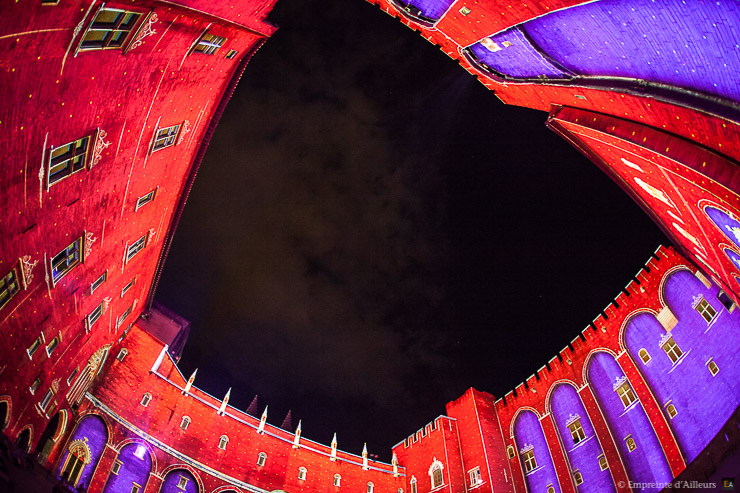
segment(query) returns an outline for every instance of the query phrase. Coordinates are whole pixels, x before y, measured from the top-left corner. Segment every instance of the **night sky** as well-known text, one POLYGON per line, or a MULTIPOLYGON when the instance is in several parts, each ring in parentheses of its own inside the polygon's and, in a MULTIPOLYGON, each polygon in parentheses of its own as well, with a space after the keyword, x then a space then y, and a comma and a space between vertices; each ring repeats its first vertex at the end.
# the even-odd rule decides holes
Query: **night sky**
POLYGON ((269 404, 268 422, 279 426, 290 409, 294 428, 302 418, 304 437, 328 444, 336 430, 340 449, 359 454, 365 441, 371 454, 390 460, 390 447, 445 411, 443 406, 472 386, 501 398, 560 351, 618 294, 666 238, 652 221, 597 167, 544 126, 546 113, 506 105, 439 49, 374 6, 362 1, 279 0, 269 19, 280 27, 249 64, 212 140, 180 222, 155 299, 193 322, 192 332, 180 365, 186 376, 199 367, 196 385, 219 398, 232 386, 231 404, 245 411, 256 394, 260 411, 269 404))

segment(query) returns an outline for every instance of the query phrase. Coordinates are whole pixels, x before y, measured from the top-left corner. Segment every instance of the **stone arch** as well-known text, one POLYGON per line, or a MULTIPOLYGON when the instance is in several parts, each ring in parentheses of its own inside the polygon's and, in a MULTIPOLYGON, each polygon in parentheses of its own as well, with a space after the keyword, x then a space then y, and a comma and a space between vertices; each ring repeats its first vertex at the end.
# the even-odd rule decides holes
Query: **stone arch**
POLYGON ((70 479, 74 479, 74 486, 88 487, 95 473, 100 459, 108 442, 109 432, 108 425, 102 417, 94 413, 89 413, 78 421, 62 454, 57 471, 57 476, 61 477, 66 474, 70 479), (82 454, 83 448, 87 450, 87 455, 82 454), (70 475, 75 474, 75 479, 70 475))
POLYGON ((30 449, 33 437, 33 425, 25 425, 16 436, 15 442, 17 447, 27 453, 30 452, 30 449))
POLYGON ((519 409, 512 422, 514 442, 519 453, 519 460, 527 490, 533 492, 546 491, 548 486, 552 485, 556 493, 562 492, 559 479, 556 472, 549 445, 540 422, 539 414, 532 409, 519 409))
POLYGON ((114 448, 118 453, 122 450, 124 446, 131 444, 136 444, 145 447, 152 460, 152 467, 151 472, 156 474, 158 470, 157 464, 158 464, 157 458, 154 450, 152 446, 147 442, 142 439, 138 438, 127 438, 118 443, 114 448))
POLYGON ((138 485, 142 491, 146 488, 152 469, 153 463, 152 456, 150 451, 143 442, 132 440, 120 447, 112 466, 115 468, 115 472, 109 473, 103 492, 130 491, 133 484, 138 485))
POLYGON ((163 480, 159 492, 162 493, 202 493, 205 489, 201 478, 196 469, 186 464, 175 464, 166 468, 162 474, 163 480), (185 485, 182 487, 177 486, 182 483, 180 478, 186 479, 185 485))

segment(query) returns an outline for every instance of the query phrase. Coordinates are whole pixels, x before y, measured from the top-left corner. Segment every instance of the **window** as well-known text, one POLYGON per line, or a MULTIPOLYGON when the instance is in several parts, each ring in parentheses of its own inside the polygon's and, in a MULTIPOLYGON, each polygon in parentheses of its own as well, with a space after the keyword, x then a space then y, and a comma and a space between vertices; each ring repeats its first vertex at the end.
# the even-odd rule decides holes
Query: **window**
POLYGON ((231 51, 230 49, 225 58, 228 59, 233 59, 236 55, 238 53, 237 51, 232 49, 231 51))
POLYGON ((263 466, 265 465, 267 456, 266 453, 262 452, 260 454, 259 452, 257 463, 258 466, 263 466))
POLYGON ((49 356, 50 357, 53 352, 57 347, 60 341, 60 336, 58 335, 47 344, 46 349, 47 356, 49 356))
POLYGON ((617 392, 625 408, 627 408, 637 400, 635 395, 628 382, 625 382, 616 389, 617 392))
POLYGON ((128 353, 128 351, 126 348, 122 348, 119 352, 116 358, 119 362, 123 362, 126 357, 128 353))
POLYGON ((81 258, 80 254, 81 250, 82 238, 78 238, 73 242, 52 258, 51 262, 53 283, 55 284, 77 265, 80 263, 81 258))
POLYGON ((157 190, 156 188, 148 193, 138 198, 135 210, 139 209, 148 203, 154 200, 157 190))
POLYGON ((52 148, 50 155, 48 171, 48 185, 50 186, 72 174, 81 170, 85 167, 90 144, 90 135, 61 146, 52 148))
POLYGON ((662 345, 661 347, 672 362, 672 363, 676 363, 680 358, 683 353, 679 346, 674 342, 672 337, 669 337, 662 345))
POLYGON ((185 415, 182 419, 180 427, 182 430, 186 430, 190 424, 191 422, 190 418, 186 416, 185 415))
POLYGON ((334 477, 334 483, 333 483, 335 487, 339 487, 341 484, 341 477, 339 474, 335 474, 334 477))
POLYGON ((575 445, 576 444, 585 439, 585 433, 580 422, 579 418, 572 423, 567 426, 570 431, 575 445))
POLYGON ((721 289, 718 293, 717 297, 721 304, 730 312, 734 311, 735 304, 733 300, 721 289))
POLYGON ((583 479, 582 474, 578 471, 574 471, 573 476, 576 487, 577 486, 583 483, 583 479))
POLYGON ((643 348, 639 350, 638 354, 643 363, 646 364, 652 359, 646 349, 643 348))
POLYGON ((551 484, 550 483, 547 487, 547 493, 555 493, 555 489, 553 485, 551 484))
POLYGON ((143 236, 127 247, 127 252, 126 261, 128 262, 146 246, 146 243, 148 234, 144 234, 143 236))
POLYGON ((695 308, 701 315, 705 319, 708 324, 713 320, 716 315, 716 310, 710 305, 706 299, 702 299, 696 306, 695 308))
POLYGON ((373 493, 374 491, 374 483, 370 482, 368 482, 367 485, 367 493, 373 493))
POLYGON ((630 436, 629 436, 625 439, 627 448, 630 453, 636 449, 636 444, 635 439, 630 436))
POLYGON ((507 448, 507 452, 508 456, 509 459, 513 459, 515 456, 515 450, 513 446, 509 445, 507 448))
POLYGON ((134 277, 131 281, 122 288, 121 293, 121 299, 125 295, 127 291, 131 289, 134 285, 136 280, 136 277, 134 277))
POLYGON ((116 328, 120 327, 125 319, 128 317, 133 309, 133 305, 131 305, 125 312, 121 314, 117 321, 116 328))
POLYGON ((30 387, 29 388, 29 392, 30 390, 31 394, 35 394, 35 392, 39 387, 41 383, 41 378, 39 377, 37 377, 32 383, 30 387))
POLYGON ((719 371, 718 365, 711 359, 707 362, 707 366, 712 376, 716 376, 716 375, 719 371))
POLYGON ((27 349, 27 354, 31 360, 34 354, 39 348, 43 343, 43 334, 37 338, 27 349))
POLYGON ((142 486, 134 482, 133 484, 132 482, 132 488, 130 493, 140 493, 142 486))
POLYGON ((480 466, 468 471, 470 482, 470 486, 475 486, 480 484, 483 483, 480 468, 480 466))
POLYGON ((102 275, 91 284, 90 290, 91 294, 104 282, 107 280, 107 269, 102 275))
POLYGON ((525 472, 529 472, 535 469, 537 466, 536 460, 533 449, 530 449, 522 454, 522 460, 524 464, 525 472))
POLYGON ((215 36, 216 35, 205 33, 200 39, 193 50, 195 52, 210 55, 214 54, 223 44, 226 40, 226 38, 215 36))
POLYGON ((80 45, 80 50, 117 49, 121 48, 133 30, 137 22, 142 15, 138 13, 108 8, 101 8, 93 20, 84 36, 80 45))
POLYGON ((104 310, 104 303, 100 303, 87 317, 87 329, 89 330, 97 321, 102 315, 104 310))
POLYGON ((180 489, 185 490, 189 481, 189 479, 183 476, 180 476, 178 482, 177 487, 180 489))
POLYGON ((156 131, 152 146, 151 152, 155 152, 175 144, 180 127, 180 125, 178 124, 173 126, 161 128, 156 131))
POLYGON ((70 375, 66 381, 67 385, 70 385, 73 380, 77 374, 79 370, 78 371, 78 367, 76 367, 70 375))
POLYGON ((665 407, 667 415, 672 419, 677 415, 677 410, 674 404, 670 402, 665 406, 665 407))
POLYGON ((40 409, 45 412, 51 402, 54 395, 54 391, 50 387, 47 391, 43 398, 39 404, 40 409))
POLYGON ((411 481, 410 482, 410 493, 417 493, 417 481, 415 477, 412 477, 411 481))
POLYGON ((461 15, 465 16, 469 15, 472 11, 469 7, 462 7, 459 11, 461 15))
POLYGON ((432 467, 431 475, 432 489, 443 486, 443 476, 441 464, 437 463, 432 467))
POLYGON ((111 469, 111 473, 115 475, 118 475, 121 467, 122 466, 122 462, 120 460, 116 460, 113 465, 111 469))
POLYGON ((307 474, 307 469, 304 467, 300 467, 298 471, 298 479, 301 480, 306 480, 307 474))
POLYGON ((228 442, 229 441, 227 436, 223 435, 220 438, 218 447, 222 450, 226 450, 226 449, 228 442))
POLYGON ((6 305, 15 294, 17 294, 20 290, 15 268, 13 268, 9 273, 0 279, 0 309, 6 305))
POLYGON ((606 458, 603 454, 598 457, 599 466, 602 471, 607 469, 608 467, 608 463, 606 458))

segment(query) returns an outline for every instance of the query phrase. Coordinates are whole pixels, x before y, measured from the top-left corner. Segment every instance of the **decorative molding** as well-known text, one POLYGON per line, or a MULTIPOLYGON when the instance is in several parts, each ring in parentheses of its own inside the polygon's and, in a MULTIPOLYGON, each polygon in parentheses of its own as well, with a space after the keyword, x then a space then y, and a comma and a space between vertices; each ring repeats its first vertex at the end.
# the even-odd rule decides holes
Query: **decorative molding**
POLYGON ((105 139, 107 136, 106 130, 98 129, 96 140, 93 151, 93 156, 90 164, 90 168, 92 168, 99 163, 102 156, 102 152, 109 146, 111 145, 111 142, 106 142, 105 139))
POLYGON ((85 23, 85 21, 87 14, 83 17, 83 18, 77 25, 74 29, 73 32, 73 36, 72 41, 74 41, 81 31, 85 23))
POLYGON ((85 258, 87 258, 92 252, 92 245, 97 239, 98 238, 94 237, 92 232, 86 232, 85 235, 85 258))
POLYGON ((89 446, 87 442, 87 436, 82 440, 75 440, 70 443, 68 447, 69 452, 79 457, 82 456, 83 462, 87 465, 91 463, 92 459, 92 454, 89 446), (81 453, 76 452, 80 451, 81 453))
POLYGON ((728 224, 729 225, 725 225, 725 227, 730 233, 732 235, 735 237, 735 241, 740 244, 740 227, 734 226, 732 226, 728 224))
POLYGON ((531 444, 525 444, 520 450, 520 454, 523 454, 532 450, 533 450, 534 446, 531 444))
POLYGON ((580 420, 581 419, 580 415, 576 414, 570 414, 567 420, 565 421, 565 425, 568 426, 575 422, 580 420))
POLYGON ((143 44, 143 39, 156 33, 152 26, 158 21, 158 17, 156 13, 152 13, 144 22, 139 30, 136 35, 132 43, 127 50, 128 51, 135 49, 143 44))
POLYGON ((150 228, 149 231, 149 236, 148 241, 151 241, 156 235, 156 231, 154 228, 150 228))
POLYGON ((103 311, 106 312, 111 301, 111 298, 109 297, 105 297, 103 301, 104 307, 103 311))
POLYGON ((177 145, 180 145, 184 139, 185 135, 189 133, 192 130, 190 125, 191 125, 189 120, 184 120, 177 143, 177 145))
POLYGON ((54 394, 57 394, 59 392, 60 382, 59 384, 60 380, 58 377, 57 379, 53 380, 51 384, 51 389, 53 390, 54 394))
POLYGON ((29 255, 24 255, 20 260, 22 270, 23 278, 27 288, 31 283, 34 279, 33 270, 37 265, 39 261, 38 260, 31 262, 32 257, 29 255))
POLYGON ((663 348, 662 347, 672 338, 672 335, 669 333, 664 333, 661 337, 659 341, 659 347, 663 348))
POLYGON ((699 295, 694 296, 692 300, 692 304, 691 305, 693 309, 697 309, 696 308, 700 302, 704 299, 704 296, 701 294, 697 294, 699 295))
POLYGON ((615 391, 621 386, 628 381, 626 375, 622 375, 617 377, 613 385, 613 390, 615 391))

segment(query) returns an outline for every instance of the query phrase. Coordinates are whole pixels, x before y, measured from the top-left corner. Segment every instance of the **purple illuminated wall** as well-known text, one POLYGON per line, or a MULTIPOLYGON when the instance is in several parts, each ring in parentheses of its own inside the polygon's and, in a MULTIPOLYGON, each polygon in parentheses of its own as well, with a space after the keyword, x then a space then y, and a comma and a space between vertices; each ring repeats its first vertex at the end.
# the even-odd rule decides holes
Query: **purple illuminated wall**
POLYGON ((142 443, 129 443, 122 448, 116 459, 122 463, 117 475, 112 473, 109 476, 103 492, 122 493, 131 493, 134 483, 140 485, 142 492, 146 485, 151 470, 152 460, 148 450, 142 443))
POLYGON ((520 459, 522 467, 522 471, 526 471, 522 457, 521 450, 533 446, 536 466, 531 472, 525 472, 525 479, 529 491, 536 492, 546 492, 548 486, 552 485, 557 493, 561 492, 548 445, 546 441, 542 427, 536 414, 531 411, 523 411, 517 416, 514 428, 515 442, 520 451, 520 459))
POLYGON ((617 492, 612 478, 609 469, 601 470, 599 463, 599 457, 604 453, 585 408, 575 388, 568 384, 560 384, 552 392, 550 405, 552 412, 552 416, 572 472, 579 471, 584 481, 578 489, 584 491, 617 492), (576 443, 568 427, 569 422, 576 418, 580 418, 580 423, 585 434, 584 439, 576 443))
POLYGON ((66 461, 69 454, 69 445, 78 440, 84 441, 90 450, 91 459, 90 463, 85 465, 77 485, 86 487, 88 486, 108 440, 108 434, 106 426, 103 420, 96 416, 91 415, 83 418, 78 424, 74 432, 70 438, 63 454, 57 470, 57 477, 61 476, 62 469, 66 461))
POLYGON ((709 206, 704 209, 709 217, 714 223, 727 237, 731 241, 738 247, 740 247, 740 223, 723 211, 714 207, 709 206))
POLYGON ((424 18, 434 21, 438 21, 456 0, 393 0, 398 4, 404 6, 412 6, 418 8, 424 18))
POLYGON ((184 469, 177 469, 168 473, 164 479, 159 493, 199 493, 199 487, 195 478, 190 472, 184 469), (184 478, 188 480, 184 487, 177 487, 180 482, 180 478, 184 478))
MULTIPOLYGON (((588 362, 588 379, 603 415, 610 429, 616 445, 631 481, 641 483, 666 483, 671 481, 673 477, 666 458, 655 432, 639 400, 625 408, 613 385, 618 381, 625 381, 629 383, 620 366, 611 354, 597 351, 588 362), (631 436, 636 442, 636 448, 630 452, 625 441, 631 436)), ((659 488, 635 488, 634 491, 646 492, 659 491, 659 488)))

